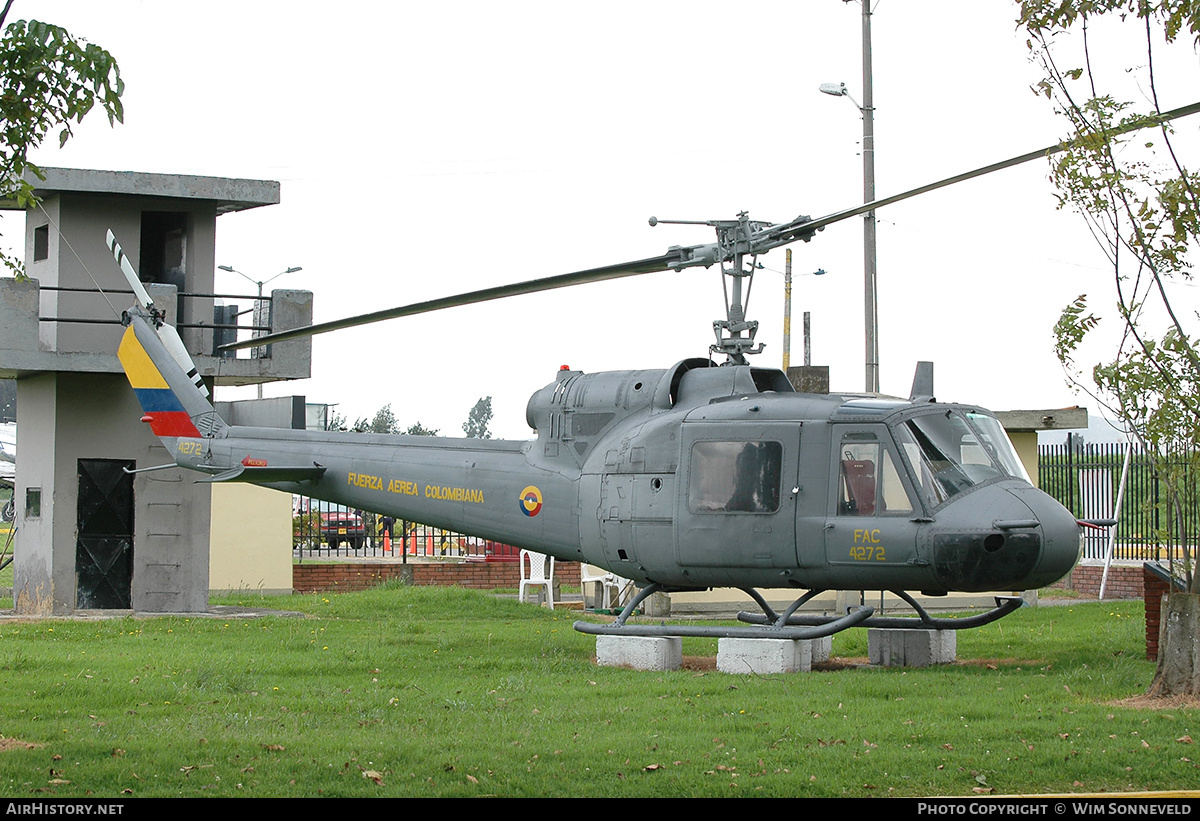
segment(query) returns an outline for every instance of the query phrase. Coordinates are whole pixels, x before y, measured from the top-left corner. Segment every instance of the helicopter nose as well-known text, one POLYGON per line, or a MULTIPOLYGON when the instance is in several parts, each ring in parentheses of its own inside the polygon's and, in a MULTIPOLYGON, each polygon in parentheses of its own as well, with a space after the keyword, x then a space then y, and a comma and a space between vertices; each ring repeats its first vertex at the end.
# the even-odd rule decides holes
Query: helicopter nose
POLYGON ((1005 482, 981 488, 944 508, 926 537, 928 554, 939 582, 947 589, 974 592, 1033 589, 1050 584, 1067 574, 1079 558, 1080 528, 1074 517, 1051 497, 1025 483, 1005 482))
POLYGON ((1075 516, 1051 496, 1031 486, 1010 487, 1007 491, 1029 508, 1040 524, 1042 543, 1041 557, 1031 574, 1031 581, 1024 589, 1042 587, 1054 583, 1068 574, 1081 557, 1083 544, 1081 527, 1075 516))

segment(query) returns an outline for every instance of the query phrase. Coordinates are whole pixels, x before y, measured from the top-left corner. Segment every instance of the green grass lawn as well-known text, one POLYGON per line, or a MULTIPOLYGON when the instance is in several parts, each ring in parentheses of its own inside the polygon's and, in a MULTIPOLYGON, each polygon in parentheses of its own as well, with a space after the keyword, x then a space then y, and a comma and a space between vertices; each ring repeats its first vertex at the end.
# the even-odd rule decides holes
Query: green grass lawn
MULTIPOLYGON (((806 674, 743 676, 692 668, 666 674, 596 667, 593 638, 571 630, 572 616, 456 588, 414 588, 393 584, 362 593, 264 598, 244 594, 217 601, 303 611, 307 618, 170 618, 75 621, 0 622, 0 787, 8 797, 132 796, 922 796, 1195 788, 1200 782, 1197 709, 1135 709, 1116 702, 1144 691, 1154 670, 1144 657, 1142 606, 1138 601, 1024 609, 993 625, 958 635, 958 663, 931 669, 864 669, 848 666, 806 674)), ((835 657, 866 656, 866 633, 856 629, 834 638, 835 657)), ((715 656, 716 640, 684 639, 685 656, 715 656)))

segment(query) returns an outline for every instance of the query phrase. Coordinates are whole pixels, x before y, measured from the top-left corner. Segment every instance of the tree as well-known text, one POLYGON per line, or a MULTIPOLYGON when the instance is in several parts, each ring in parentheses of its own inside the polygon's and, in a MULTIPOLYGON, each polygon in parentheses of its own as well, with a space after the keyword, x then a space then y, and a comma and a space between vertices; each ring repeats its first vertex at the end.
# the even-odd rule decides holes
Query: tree
MULTIPOLYGON (((124 88, 117 63, 107 51, 72 35, 61 27, 43 22, 19 20, 7 26, 0 41, 0 198, 14 201, 22 209, 36 205, 35 187, 28 177, 44 178, 44 174, 28 157, 30 151, 40 146, 51 130, 57 130, 60 148, 73 135, 73 129, 97 104, 105 111, 111 124, 124 120, 120 97, 124 88)), ((0 252, 0 262, 18 276, 24 276, 22 261, 0 252)), ((0 29, 4 24, 14 0, 7 0, 0 14, 0 29)))
POLYGON ((389 404, 384 406, 376 413, 371 422, 369 428, 370 432, 378 433, 395 434, 399 432, 398 424, 389 404))
POLYGON ((492 397, 488 396, 479 399, 469 413, 468 419, 462 426, 467 438, 491 439, 492 435, 488 428, 491 419, 493 415, 491 402, 492 397))
POLYGON ((348 420, 342 413, 332 410, 332 406, 330 406, 325 427, 325 431, 346 431, 348 428, 348 420))
MULTIPOLYGON (((376 412, 374 416, 369 419, 365 417, 359 417, 352 426, 348 428, 350 432, 361 433, 374 433, 438 436, 438 430, 427 428, 418 421, 401 432, 398 423, 389 403, 376 412)), ((339 413, 335 413, 331 417, 327 430, 347 430, 347 418, 339 413)))
MULTIPOLYGON (((1047 97, 1070 123, 1073 134, 1050 165, 1061 203, 1081 213, 1111 264, 1118 331, 1115 344, 1085 379, 1074 364, 1082 345, 1101 325, 1102 317, 1090 311, 1085 294, 1064 309, 1054 331, 1056 353, 1074 383, 1100 401, 1135 433, 1154 463, 1161 488, 1160 521, 1174 523, 1182 510, 1195 509, 1200 491, 1200 346, 1195 317, 1175 311, 1167 286, 1172 280, 1191 279, 1190 260, 1200 236, 1200 177, 1183 162, 1171 125, 1160 118, 1157 68, 1164 52, 1190 36, 1193 53, 1200 36, 1200 1, 1187 0, 1023 0, 1020 20, 1047 75, 1035 89, 1047 97), (1130 66, 1112 66, 1098 40, 1116 33, 1135 33, 1140 47, 1130 66), (1139 93, 1149 101, 1144 109, 1125 99, 1117 83, 1135 75, 1139 93), (1068 44, 1079 47, 1078 63, 1064 64, 1059 54, 1068 44)), ((1175 574, 1183 579, 1187 593, 1169 596, 1152 695, 1200 694, 1200 578, 1193 554, 1185 543, 1175 574)), ((1170 545, 1173 528, 1165 527, 1155 538, 1170 545)))

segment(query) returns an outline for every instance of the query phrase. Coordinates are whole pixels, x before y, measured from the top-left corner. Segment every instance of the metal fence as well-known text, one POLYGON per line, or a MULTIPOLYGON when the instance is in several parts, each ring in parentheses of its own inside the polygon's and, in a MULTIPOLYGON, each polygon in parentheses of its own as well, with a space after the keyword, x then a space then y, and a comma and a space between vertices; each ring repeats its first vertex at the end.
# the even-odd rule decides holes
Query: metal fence
POLYGON ((518 561, 519 549, 505 544, 370 512, 297 495, 293 495, 293 553, 298 562, 308 558, 351 557, 390 558, 406 562, 411 558, 451 557, 490 561, 518 561))
MULTIPOLYGON (((1081 519, 1117 518, 1113 559, 1121 560, 1174 562, 1182 560, 1186 551, 1195 556, 1200 540, 1200 506, 1197 502, 1197 452, 1179 454, 1168 458, 1170 476, 1160 476, 1149 454, 1139 447, 1128 448, 1123 444, 1086 444, 1069 434, 1065 445, 1039 446, 1039 486, 1081 519), (1120 515, 1113 514, 1128 450, 1129 463, 1120 515), (1185 491, 1174 498, 1167 491, 1170 481, 1185 491)), ((1110 537, 1109 529, 1087 528, 1084 558, 1101 559, 1105 557, 1110 537)))

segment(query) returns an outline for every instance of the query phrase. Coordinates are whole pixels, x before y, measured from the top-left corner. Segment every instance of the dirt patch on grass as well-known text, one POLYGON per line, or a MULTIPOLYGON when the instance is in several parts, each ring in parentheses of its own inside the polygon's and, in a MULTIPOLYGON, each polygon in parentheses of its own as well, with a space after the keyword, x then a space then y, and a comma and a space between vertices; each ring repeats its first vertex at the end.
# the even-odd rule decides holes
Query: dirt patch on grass
MULTIPOLYGON (((856 668, 865 666, 869 666, 868 659, 864 658, 833 658, 826 662, 814 663, 811 668, 815 671, 836 671, 856 668)), ((713 657, 683 656, 681 669, 696 672, 715 672, 717 668, 717 659, 713 657)))
POLYGON ((1022 659, 1007 658, 1003 659, 990 658, 992 659, 958 659, 953 663, 962 665, 977 666, 993 669, 1001 667, 1014 667, 1028 669, 1045 667, 1048 663, 1044 660, 1022 659))
MULTIPOLYGON (((1107 703, 1113 706, 1146 710, 1200 710, 1200 697, 1191 696, 1153 697, 1145 694, 1107 703)), ((814 672, 834 672, 872 667, 867 657, 837 657, 811 665, 814 672)), ((1014 659, 958 659, 955 664, 997 669, 1001 667, 1013 667, 1033 669, 1043 665, 1045 661, 1014 659)), ((716 657, 683 656, 681 670, 704 673, 717 671, 716 657)))
POLYGON ((34 749, 42 747, 42 744, 22 741, 17 739, 7 738, 0 736, 0 753, 21 749, 34 749))
POLYGON ((1200 697, 1194 696, 1180 696, 1158 697, 1143 694, 1107 703, 1116 706, 1136 709, 1155 710, 1187 709, 1200 710, 1200 697))
MULTIPOLYGON (((867 657, 835 657, 823 662, 817 662, 812 665, 812 670, 822 672, 835 672, 844 670, 874 667, 867 657)), ((959 659, 954 664, 983 667, 991 669, 1002 667, 1034 668, 1044 665, 1044 661, 1013 659, 959 659)), ((696 672, 711 672, 717 669, 716 657, 683 656, 681 669, 696 672)))

